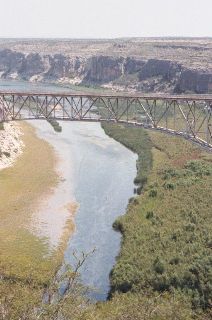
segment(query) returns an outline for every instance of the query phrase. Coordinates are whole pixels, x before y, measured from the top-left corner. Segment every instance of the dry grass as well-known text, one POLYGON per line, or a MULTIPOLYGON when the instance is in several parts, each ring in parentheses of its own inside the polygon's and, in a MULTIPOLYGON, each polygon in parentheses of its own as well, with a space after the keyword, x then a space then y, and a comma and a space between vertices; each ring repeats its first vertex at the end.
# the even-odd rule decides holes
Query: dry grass
POLYGON ((18 264, 20 264, 20 273, 23 266, 26 271, 26 260, 30 265, 32 269, 34 262, 36 266, 38 260, 42 259, 43 255, 47 253, 48 249, 44 246, 44 241, 35 237, 30 233, 28 228, 34 209, 39 202, 41 198, 45 197, 56 186, 58 178, 54 169, 56 162, 53 148, 45 141, 37 138, 35 134, 35 130, 27 124, 23 122, 22 126, 24 133, 23 139, 25 146, 24 152, 18 159, 14 166, 0 172, 0 217, 1 221, 0 230, 0 242, 1 264, 6 268, 8 261, 10 265, 19 270, 18 264))

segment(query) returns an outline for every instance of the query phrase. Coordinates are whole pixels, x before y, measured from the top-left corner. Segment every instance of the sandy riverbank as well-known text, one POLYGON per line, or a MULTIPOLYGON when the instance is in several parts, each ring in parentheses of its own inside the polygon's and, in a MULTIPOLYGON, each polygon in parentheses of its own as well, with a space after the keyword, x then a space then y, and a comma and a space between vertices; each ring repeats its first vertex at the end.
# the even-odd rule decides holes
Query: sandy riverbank
MULTIPOLYGON (((21 124, 6 124, 6 129, 3 135, 0 135, 6 139, 1 139, 1 144, 7 152, 16 153, 11 158, 6 167, 6 162, 0 171, 0 218, 1 222, 0 227, 0 274, 2 267, 5 273, 13 274, 18 277, 23 278, 29 273, 37 279, 42 278, 48 278, 50 274, 54 273, 56 266, 62 262, 64 245, 67 240, 66 234, 74 229, 73 221, 71 218, 72 213, 68 207, 69 219, 63 219, 63 211, 58 212, 59 217, 52 219, 54 212, 46 218, 50 221, 46 221, 44 216, 42 222, 49 231, 54 230, 54 222, 61 217, 64 223, 61 227, 59 237, 57 232, 59 241, 57 247, 53 247, 49 245, 48 233, 43 234, 32 230, 32 223, 38 220, 36 218, 40 205, 51 196, 61 182, 57 169, 58 159, 52 146, 47 142, 37 136, 34 128, 27 123, 22 122, 21 124), (17 153, 13 150, 18 148, 17 153)), ((42 230, 43 225, 37 225, 35 230, 42 230)))
MULTIPOLYGON (((56 170, 58 162, 54 149, 50 144, 37 136, 34 128, 27 123, 22 122, 16 127, 9 126, 1 137, 1 144, 4 148, 5 152, 11 152, 15 147, 26 146, 15 153, 16 157, 11 156, 11 162, 4 166, 0 172, 0 280, 0 319, 3 313, 4 319, 18 319, 20 314, 26 314, 27 319, 31 319, 27 312, 40 302, 44 287, 51 281, 63 260, 65 242, 67 243, 67 233, 70 235, 73 225, 73 220, 66 221, 65 228, 61 228, 60 241, 59 245, 53 248, 49 246, 48 235, 41 236, 32 230, 32 222, 36 220, 37 210, 44 199, 48 199, 60 182, 60 177, 56 170), (18 128, 19 132, 15 130, 14 135, 11 134, 14 128, 18 128)), ((52 226, 49 221, 49 230, 54 227, 54 221, 52 221, 52 226)), ((51 215, 47 217, 51 220, 51 215)))

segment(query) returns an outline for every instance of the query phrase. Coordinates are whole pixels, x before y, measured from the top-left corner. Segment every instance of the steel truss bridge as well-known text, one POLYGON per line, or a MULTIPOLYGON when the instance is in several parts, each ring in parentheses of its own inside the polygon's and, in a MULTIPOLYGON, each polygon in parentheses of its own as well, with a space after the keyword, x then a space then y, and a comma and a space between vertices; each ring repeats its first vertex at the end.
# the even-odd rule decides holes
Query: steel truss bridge
POLYGON ((10 92, 0 92, 0 121, 21 120, 34 119, 82 121, 108 121, 144 127, 159 130, 173 134, 180 135, 212 150, 212 95, 167 95, 123 94, 117 93, 113 94, 97 93, 92 94, 88 93, 68 93, 10 92))

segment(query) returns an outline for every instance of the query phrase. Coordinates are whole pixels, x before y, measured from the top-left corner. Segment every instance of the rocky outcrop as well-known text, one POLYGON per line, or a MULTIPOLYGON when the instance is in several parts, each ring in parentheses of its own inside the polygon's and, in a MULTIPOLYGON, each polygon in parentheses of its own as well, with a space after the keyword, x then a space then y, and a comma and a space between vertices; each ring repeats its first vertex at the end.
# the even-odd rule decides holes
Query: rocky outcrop
POLYGON ((14 52, 10 50, 6 49, 1 51, 0 52, 0 72, 1 78, 5 78, 9 75, 12 75, 16 73, 21 73, 22 66, 25 59, 25 58, 24 54, 18 52, 14 52))
POLYGON ((18 124, 12 123, 4 123, 4 129, 1 128, 0 133, 0 170, 4 169, 13 165, 17 158, 22 154, 24 145, 21 139, 22 132, 18 124))
POLYGON ((83 67, 83 61, 81 61, 81 59, 77 57, 73 59, 70 58, 61 54, 56 54, 53 56, 44 56, 44 59, 47 66, 49 66, 44 74, 44 78, 46 79, 50 79, 57 80, 63 78, 72 78, 76 76, 79 76, 82 72, 81 68, 83 67))
POLYGON ((141 69, 140 73, 139 74, 139 80, 142 81, 147 79, 153 77, 161 76, 162 77, 164 81, 171 81, 175 80, 178 76, 182 69, 180 65, 175 62, 164 60, 149 59, 147 62, 141 69))
POLYGON ((112 81, 113 81, 121 76, 123 72, 123 58, 114 58, 106 56, 94 56, 96 57, 89 58, 87 61, 85 71, 85 76, 83 80, 83 82, 98 84, 105 83, 112 81))
POLYGON ((42 57, 38 54, 37 53, 35 54, 32 53, 23 58, 21 64, 21 68, 16 72, 23 78, 27 80, 31 78, 31 77, 44 72, 45 71, 45 67, 43 61, 42 62, 42 57))
POLYGON ((61 54, 49 55, 42 55, 38 53, 32 53, 25 55, 23 53, 15 52, 14 51, 5 49, 5 50, 0 51, 0 72, 1 78, 14 78, 18 79, 31 80, 32 77, 34 81, 35 80, 51 80, 56 81, 62 78, 71 78, 76 76, 80 74, 82 70, 81 69, 82 64, 80 58, 77 57, 73 59, 70 58, 61 54))
POLYGON ((145 61, 132 58, 128 57, 125 62, 124 65, 124 69, 126 74, 132 74, 137 73, 142 70, 143 66, 145 65, 145 61))
POLYGON ((181 93, 185 92, 204 93, 212 93, 212 72, 206 70, 202 71, 200 68, 194 69, 190 69, 175 61, 162 59, 144 59, 132 57, 97 55, 90 57, 72 57, 62 54, 46 55, 48 54, 32 53, 26 54, 7 49, 0 50, 0 77, 5 79, 10 78, 34 81, 45 81, 79 83, 97 85, 125 90, 151 92, 170 92, 181 93))
POLYGON ((185 70, 181 72, 178 82, 174 88, 174 92, 179 93, 188 92, 186 91, 194 92, 199 94, 210 93, 212 92, 212 74, 208 73, 204 73, 200 71, 190 70, 185 70))

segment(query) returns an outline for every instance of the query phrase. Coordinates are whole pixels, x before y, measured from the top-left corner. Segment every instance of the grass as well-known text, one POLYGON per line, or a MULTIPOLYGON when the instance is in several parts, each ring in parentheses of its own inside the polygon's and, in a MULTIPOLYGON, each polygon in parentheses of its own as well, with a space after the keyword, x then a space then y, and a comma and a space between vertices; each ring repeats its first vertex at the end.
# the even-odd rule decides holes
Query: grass
POLYGON ((4 130, 4 123, 2 122, 0 122, 0 130, 4 130))
MULTIPOLYGON (((185 103, 181 102, 180 107, 181 109, 175 105, 173 103, 169 105, 158 99, 155 103, 151 100, 147 102, 147 101, 140 99, 141 104, 145 107, 145 109, 151 116, 155 121, 158 128, 162 127, 168 129, 180 132, 186 135, 192 135, 192 129, 196 133, 197 137, 209 142, 209 138, 207 135, 207 121, 205 121, 206 112, 203 103, 196 104, 194 111, 192 108, 193 115, 190 111, 189 106, 185 103), (189 126, 184 118, 184 114, 187 119, 189 126), (193 116, 195 112, 195 122, 193 116)), ((150 121, 145 112, 139 103, 133 101, 128 107, 128 103, 126 99, 119 98, 119 105, 117 105, 115 99, 111 100, 111 104, 110 109, 113 110, 113 115, 109 110, 101 101, 95 104, 96 108, 93 112, 101 116, 102 119, 107 119, 116 117, 120 120, 141 123, 146 126, 152 125, 150 121)))
MULTIPOLYGON (((146 131, 141 128, 134 128, 104 122, 103 127, 106 133, 138 154, 137 167, 138 171, 136 181, 140 190, 134 200, 129 203, 126 215, 119 218, 114 225, 122 234, 121 250, 111 274, 111 289, 110 300, 93 304, 86 303, 80 295, 76 296, 71 295, 61 307, 60 314, 64 319, 109 320, 162 320, 166 319, 187 320, 197 319, 205 320, 211 318, 212 284, 212 259, 211 252, 212 244, 211 239, 212 229, 211 218, 212 155, 202 150, 188 141, 178 137, 171 137, 160 132, 146 131)), ((16 280, 15 284, 11 285, 11 275, 15 272, 10 273, 10 281, 2 285, 2 291, 13 293, 7 296, 12 300, 10 310, 10 319, 37 319, 33 313, 27 313, 35 307, 40 305, 40 296, 44 285, 50 278, 50 264, 45 262, 40 269, 44 278, 37 272, 34 264, 31 265, 32 278, 27 265, 27 272, 23 269, 17 274, 22 275, 22 281, 16 280), (24 309, 26 316, 22 318, 24 309)), ((40 240, 36 242, 34 238, 20 233, 20 237, 25 241, 19 245, 19 250, 25 252, 25 257, 30 257, 30 246, 36 252, 40 251, 44 253, 46 247, 40 240), (23 247, 28 240, 28 248, 23 247)), ((46 313, 41 319, 53 319, 50 306, 46 313)), ((21 222, 19 215, 17 219, 17 223, 21 222)), ((12 253, 18 252, 16 247, 12 253)), ((12 192, 14 186, 10 185, 12 192)), ((16 205, 20 202, 17 198, 16 205)))
MULTIPOLYGON (((193 308, 201 308, 206 309, 210 307, 212 294, 211 279, 212 262, 211 249, 211 240, 210 235, 212 234, 211 219, 212 156, 205 153, 190 143, 178 137, 169 137, 161 133, 149 132, 153 147, 153 167, 143 191, 142 195, 130 204, 126 215, 119 218, 116 222, 123 235, 121 251, 116 264, 111 274, 112 293, 119 292, 128 292, 139 294, 149 289, 159 293, 177 291, 185 300, 189 299, 193 308)), ((140 136, 136 133, 131 141, 133 148, 146 134, 141 128, 140 136)), ((125 131, 123 130, 118 141, 125 143, 125 131)), ((115 134, 111 134, 115 139, 120 126, 113 125, 115 134)), ((138 164, 142 172, 142 161, 138 164)), ((126 127, 126 134, 128 137, 128 131, 126 127)))
POLYGON ((143 186, 146 183, 148 174, 152 167, 152 152, 151 154, 152 143, 146 131, 141 136, 141 129, 136 127, 120 125, 115 126, 114 124, 110 123, 103 122, 101 127, 105 130, 106 134, 112 137, 134 152, 138 154, 137 167, 137 175, 134 181, 137 187, 137 193, 140 194, 143 186))
POLYGON ((43 286, 50 281, 54 274, 56 267, 61 261, 61 256, 59 252, 53 252, 49 256, 49 249, 46 243, 45 239, 37 238, 31 233, 30 224, 33 212, 39 202, 39 200, 50 192, 52 188, 56 186, 58 179, 54 171, 55 163, 55 156, 52 148, 43 140, 37 138, 33 128, 24 122, 22 128, 24 132, 23 141, 25 145, 24 153, 19 157, 14 166, 0 171, 0 217, 1 221, 0 228, 0 272, 1 276, 0 285, 0 296, 2 300, 7 299, 7 304, 10 311, 10 319, 16 319, 16 313, 20 315, 24 308, 40 299, 40 291, 43 286))
POLYGON ((178 137, 171 137, 159 132, 145 131, 141 128, 129 128, 115 124, 104 123, 103 127, 107 134, 116 139, 132 150, 138 152, 138 172, 143 170, 147 179, 140 195, 130 202, 126 215, 121 217, 115 222, 115 227, 122 232, 122 243, 120 253, 111 274, 111 290, 110 299, 106 302, 75 309, 73 314, 73 304, 69 305, 62 311, 65 319, 109 320, 163 320, 167 319, 186 320, 198 319, 205 320, 211 318, 210 304, 211 300, 211 262, 211 218, 212 156, 189 142, 178 137), (147 153, 150 162, 147 166, 143 161, 142 146, 147 153))

